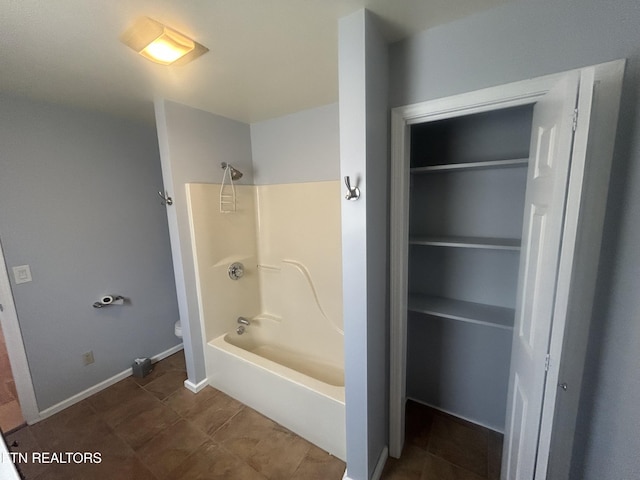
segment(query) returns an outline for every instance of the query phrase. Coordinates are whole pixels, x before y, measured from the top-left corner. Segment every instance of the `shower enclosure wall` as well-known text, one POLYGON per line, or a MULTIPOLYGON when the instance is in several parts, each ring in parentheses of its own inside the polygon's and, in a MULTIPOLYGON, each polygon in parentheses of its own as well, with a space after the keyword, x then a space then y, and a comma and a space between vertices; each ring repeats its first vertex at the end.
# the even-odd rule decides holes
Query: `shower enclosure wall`
POLYGON ((264 414, 340 458, 345 459, 344 379, 340 210, 341 186, 339 181, 252 186, 235 185, 235 212, 220 212, 220 184, 187 184, 187 196, 201 321, 204 335, 207 377, 210 384, 264 414), (232 281, 227 270, 235 261, 243 264, 244 272, 241 278, 232 281), (242 316, 250 320, 241 335, 236 332, 237 319, 242 316))

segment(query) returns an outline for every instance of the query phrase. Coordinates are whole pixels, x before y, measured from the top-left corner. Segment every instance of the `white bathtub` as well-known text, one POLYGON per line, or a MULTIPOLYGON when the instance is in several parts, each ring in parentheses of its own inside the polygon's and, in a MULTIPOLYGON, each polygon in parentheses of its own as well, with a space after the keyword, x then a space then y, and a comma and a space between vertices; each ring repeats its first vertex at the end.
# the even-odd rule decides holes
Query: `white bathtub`
POLYGON ((342 460, 346 459, 344 387, 343 367, 340 359, 335 360, 320 349, 309 349, 296 342, 283 343, 286 327, 276 319, 265 316, 252 319, 244 334, 238 335, 234 330, 209 341, 206 354, 208 378, 210 384, 270 418, 342 460))

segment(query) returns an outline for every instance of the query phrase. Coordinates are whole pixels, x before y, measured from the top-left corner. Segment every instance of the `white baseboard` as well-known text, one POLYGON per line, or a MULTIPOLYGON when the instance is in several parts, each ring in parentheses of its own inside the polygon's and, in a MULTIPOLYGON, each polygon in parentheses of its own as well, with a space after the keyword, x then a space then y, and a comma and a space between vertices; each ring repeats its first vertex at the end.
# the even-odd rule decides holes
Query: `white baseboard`
MULTIPOLYGON (((39 412, 39 417, 28 424, 33 424, 45 419, 93 395, 132 375, 132 367, 125 370, 107 379, 44 410, 39 412)), ((150 358, 153 364, 183 349, 183 344, 181 343, 150 358)))
MULTIPOLYGON (((380 480, 384 469, 384 467, 388 458, 388 446, 384 446, 383 450, 381 452, 373 472, 370 480, 380 480)), ((347 469, 345 471, 343 476, 343 480, 352 480, 348 475, 347 469)))
POLYGON ((385 446, 381 452, 372 475, 371 480, 378 480, 381 478, 384 467, 388 458, 388 446, 385 446))
POLYGON ((459 414, 450 410, 441 408, 439 407, 412 397, 407 397, 407 399, 419 404, 424 405, 435 410, 445 413, 452 416, 466 421, 504 435, 504 429, 499 429, 494 426, 491 426, 485 423, 459 414))
POLYGON ((194 393, 197 393, 203 389, 209 384, 207 378, 204 379, 196 384, 195 384, 189 380, 188 379, 184 381, 184 386, 189 390, 194 393))
POLYGON ((44 410, 39 412, 39 418, 36 422, 47 418, 89 397, 132 375, 132 369, 130 368, 95 385, 44 410))
POLYGON ((185 344, 181 343, 179 344, 174 346, 162 352, 155 356, 151 357, 152 363, 155 363, 176 353, 179 351, 183 350, 185 344))

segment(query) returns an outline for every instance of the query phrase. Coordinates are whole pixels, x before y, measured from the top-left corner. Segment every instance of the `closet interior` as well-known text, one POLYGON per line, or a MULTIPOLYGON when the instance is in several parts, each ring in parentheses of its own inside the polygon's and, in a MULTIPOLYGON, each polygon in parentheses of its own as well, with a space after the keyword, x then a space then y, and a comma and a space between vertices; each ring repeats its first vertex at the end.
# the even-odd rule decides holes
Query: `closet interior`
POLYGON ((517 289, 524 205, 533 111, 532 105, 523 106, 415 124, 411 126, 407 348, 407 397, 413 400, 500 432, 504 431, 508 381, 517 289))

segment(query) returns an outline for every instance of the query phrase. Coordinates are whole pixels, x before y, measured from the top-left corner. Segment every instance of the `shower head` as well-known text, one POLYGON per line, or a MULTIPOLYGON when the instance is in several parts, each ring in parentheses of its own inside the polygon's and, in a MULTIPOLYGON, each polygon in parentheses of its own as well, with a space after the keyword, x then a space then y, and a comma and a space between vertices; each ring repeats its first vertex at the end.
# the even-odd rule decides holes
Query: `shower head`
POLYGON ((229 164, 223 161, 221 165, 224 170, 228 169, 232 180, 238 180, 243 177, 243 173, 242 172, 236 169, 229 164))

